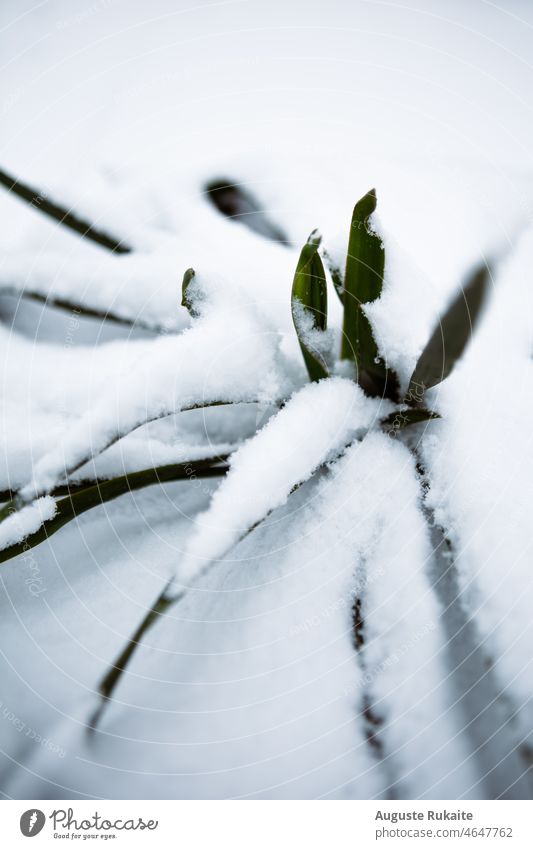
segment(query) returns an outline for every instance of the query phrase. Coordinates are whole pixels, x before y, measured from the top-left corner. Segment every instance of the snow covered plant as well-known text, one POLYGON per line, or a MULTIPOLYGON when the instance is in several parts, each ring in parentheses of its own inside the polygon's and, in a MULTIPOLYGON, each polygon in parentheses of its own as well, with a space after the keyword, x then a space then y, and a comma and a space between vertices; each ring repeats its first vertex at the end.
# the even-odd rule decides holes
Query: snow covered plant
POLYGON ((191 316, 191 326, 177 337, 154 340, 137 373, 138 389, 118 385, 66 433, 61 446, 43 455, 34 466, 32 479, 10 496, 0 513, 0 559, 4 561, 36 545, 84 511, 127 492, 155 483, 189 478, 191 466, 196 476, 224 476, 206 511, 197 518, 175 572, 101 682, 101 701, 91 723, 94 728, 120 677, 147 629, 186 593, 192 582, 223 558, 304 483, 347 456, 353 446, 377 430, 396 438, 406 427, 438 417, 426 405, 425 392, 448 376, 467 345, 487 291, 490 273, 486 263, 476 268, 442 317, 417 362, 409 383, 404 387, 382 354, 365 306, 381 298, 385 267, 385 251, 380 237, 371 224, 377 197, 372 189, 354 206, 344 272, 334 265, 327 251, 321 251, 321 239, 314 230, 301 252, 293 280, 291 304, 293 323, 309 379, 304 386, 278 348, 261 342, 263 330, 241 293, 212 288, 190 268, 183 274, 182 303, 191 316), (276 409, 262 429, 227 455, 138 471, 87 485, 72 475, 97 455, 147 421, 194 408, 261 402, 276 409), (342 332, 328 327, 327 278, 325 264, 342 307, 342 332), (120 409, 120 424, 110 420, 109 408, 120 409), (228 353, 228 320, 236 330, 228 353), (174 364, 169 389, 169 362, 174 364))

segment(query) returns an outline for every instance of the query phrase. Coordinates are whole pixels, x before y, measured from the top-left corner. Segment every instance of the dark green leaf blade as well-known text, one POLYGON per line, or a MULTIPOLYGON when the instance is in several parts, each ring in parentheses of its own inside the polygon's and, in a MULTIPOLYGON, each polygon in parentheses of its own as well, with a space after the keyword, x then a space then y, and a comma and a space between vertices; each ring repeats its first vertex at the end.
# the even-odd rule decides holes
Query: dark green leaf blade
POLYGON ((420 397, 425 390, 438 384, 448 377, 470 341, 487 295, 491 274, 490 267, 484 262, 475 269, 465 285, 454 299, 440 320, 418 361, 410 381, 408 395, 420 397))
POLYGON ((356 361, 361 370, 373 365, 378 353, 377 348, 368 319, 360 308, 362 304, 371 302, 379 298, 382 290, 385 256, 381 238, 370 229, 369 219, 377 207, 376 190, 372 189, 355 205, 352 217, 344 282, 344 320, 341 358, 356 361))
POLYGON ((323 354, 313 342, 309 329, 313 333, 327 330, 327 291, 325 271, 318 250, 321 238, 314 230, 301 252, 294 278, 292 290, 291 305, 293 321, 307 369, 311 380, 316 381, 329 376, 329 371, 323 354), (309 318, 309 327, 304 327, 304 321, 309 318))
POLYGON ((132 248, 123 241, 97 228, 93 223, 81 218, 67 207, 57 203, 48 197, 47 193, 36 189, 23 182, 4 171, 0 169, 0 185, 38 211, 57 221, 62 225, 72 230, 82 237, 90 240, 116 254, 130 253, 132 248))
POLYGON ((439 414, 424 408, 410 408, 412 409, 397 410, 382 420, 381 425, 386 429, 393 432, 415 424, 440 418, 439 414))
POLYGON ((357 365, 358 381, 368 394, 387 397, 397 401, 399 385, 395 372, 388 367, 380 355, 370 322, 361 305, 373 302, 381 296, 385 264, 385 251, 379 235, 374 232, 370 224, 370 218, 377 206, 376 191, 372 189, 356 203, 352 217, 343 290, 344 317, 341 350, 341 359, 354 361, 357 365))

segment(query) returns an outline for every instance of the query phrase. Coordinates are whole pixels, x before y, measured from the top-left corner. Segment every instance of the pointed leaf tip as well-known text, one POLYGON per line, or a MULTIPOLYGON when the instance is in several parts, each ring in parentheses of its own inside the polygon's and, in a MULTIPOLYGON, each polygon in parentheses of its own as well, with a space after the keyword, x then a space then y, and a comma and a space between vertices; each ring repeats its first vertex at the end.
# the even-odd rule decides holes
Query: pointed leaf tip
POLYGON ((359 370, 372 367, 378 355, 377 348, 369 322, 360 305, 376 300, 381 295, 384 272, 384 252, 381 240, 377 234, 370 231, 368 224, 369 216, 376 210, 376 197, 375 190, 371 190, 355 204, 352 216, 344 281, 344 317, 341 359, 356 360, 359 370))
POLYGON ((351 222, 343 290, 339 295, 344 305, 344 315, 341 351, 341 359, 356 361, 358 373, 358 382, 372 395, 385 395, 395 400, 398 393, 398 380, 393 370, 388 368, 384 360, 380 355, 371 324, 362 306, 378 299, 382 293, 385 263, 385 253, 381 239, 368 223, 377 206, 376 189, 371 189, 355 204, 351 222))

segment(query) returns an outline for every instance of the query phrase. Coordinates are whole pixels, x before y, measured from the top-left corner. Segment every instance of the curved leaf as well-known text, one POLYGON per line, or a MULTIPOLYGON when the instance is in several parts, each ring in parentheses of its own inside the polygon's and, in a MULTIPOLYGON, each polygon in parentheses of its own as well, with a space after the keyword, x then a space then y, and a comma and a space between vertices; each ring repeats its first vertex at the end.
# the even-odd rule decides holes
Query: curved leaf
POLYGON ((310 236, 300 255, 295 274, 292 289, 291 306, 293 321, 307 369, 311 380, 316 381, 329 376, 329 371, 320 344, 320 333, 327 329, 327 291, 325 271, 318 250, 321 239, 316 230, 310 236))
POLYGON ((418 361, 410 381, 408 395, 420 397, 425 390, 438 384, 449 376, 471 338, 487 294, 491 274, 489 265, 485 263, 476 268, 464 286, 441 318, 418 361))

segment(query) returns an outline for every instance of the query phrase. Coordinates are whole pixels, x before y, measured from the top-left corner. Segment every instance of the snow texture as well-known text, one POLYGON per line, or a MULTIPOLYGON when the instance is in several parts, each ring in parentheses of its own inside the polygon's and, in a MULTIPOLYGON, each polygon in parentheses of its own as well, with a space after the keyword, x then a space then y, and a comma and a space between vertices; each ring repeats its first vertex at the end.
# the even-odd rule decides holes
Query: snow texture
POLYGON ((34 502, 11 514, 4 520, 0 524, 0 550, 14 544, 22 541, 28 535, 38 530, 42 523, 52 518, 55 514, 57 508, 55 500, 50 496, 46 496, 38 499, 34 502))

